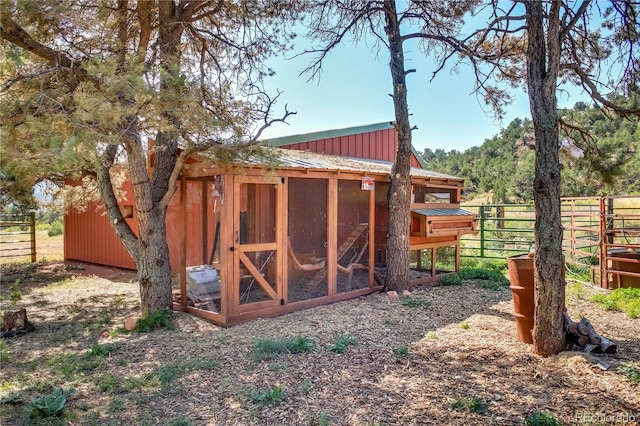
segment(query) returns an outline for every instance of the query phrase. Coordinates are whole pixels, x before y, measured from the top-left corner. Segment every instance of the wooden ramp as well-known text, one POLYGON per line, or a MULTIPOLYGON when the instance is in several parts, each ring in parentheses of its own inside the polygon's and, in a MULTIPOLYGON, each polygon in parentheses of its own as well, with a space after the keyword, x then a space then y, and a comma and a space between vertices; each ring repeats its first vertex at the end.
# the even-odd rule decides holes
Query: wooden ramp
MULTIPOLYGON (((368 224, 361 224, 354 228, 352 232, 343 242, 338 248, 337 253, 337 259, 339 262, 352 247, 359 237, 363 235, 368 228, 368 224)), ((324 280, 328 273, 328 268, 322 268, 310 280, 305 287, 306 290, 313 290, 324 280)), ((368 244, 368 239, 365 235, 365 243, 359 254, 350 260, 349 265, 350 267, 353 262, 358 263, 368 244)), ((352 268, 347 267, 350 271, 352 268)))

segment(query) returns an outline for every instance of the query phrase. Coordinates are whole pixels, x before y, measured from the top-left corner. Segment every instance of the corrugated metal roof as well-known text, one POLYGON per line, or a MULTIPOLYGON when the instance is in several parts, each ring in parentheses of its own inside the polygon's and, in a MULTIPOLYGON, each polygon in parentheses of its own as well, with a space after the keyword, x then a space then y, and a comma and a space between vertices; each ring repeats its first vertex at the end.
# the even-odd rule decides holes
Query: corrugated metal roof
POLYGON ((475 216, 475 213, 470 212, 463 209, 457 208, 430 208, 426 209, 412 209, 412 211, 421 215, 428 216, 464 216, 471 215, 475 216))
MULTIPOLYGON (((368 172, 389 175, 391 171, 392 163, 387 161, 338 156, 295 150, 290 150, 278 148, 271 148, 282 152, 279 159, 280 167, 289 168, 320 169, 336 170, 358 172, 368 172)), ((453 176, 418 168, 411 168, 411 176, 418 177, 447 179, 459 181, 463 181, 463 178, 453 176)), ((248 162, 251 164, 261 164, 256 160, 248 162)))
POLYGON ((382 122, 373 124, 357 126, 346 128, 321 131, 274 138, 264 139, 264 140, 269 146, 278 147, 317 140, 334 138, 338 137, 389 129, 393 128, 393 125, 389 122, 382 122))
MULTIPOLYGON (((338 129, 334 129, 294 135, 273 138, 263 139, 262 142, 266 142, 268 146, 275 147, 284 147, 291 145, 328 139, 373 132, 395 128, 391 121, 384 122, 338 129)), ((424 170, 426 167, 426 163, 412 144, 411 151, 424 170)))

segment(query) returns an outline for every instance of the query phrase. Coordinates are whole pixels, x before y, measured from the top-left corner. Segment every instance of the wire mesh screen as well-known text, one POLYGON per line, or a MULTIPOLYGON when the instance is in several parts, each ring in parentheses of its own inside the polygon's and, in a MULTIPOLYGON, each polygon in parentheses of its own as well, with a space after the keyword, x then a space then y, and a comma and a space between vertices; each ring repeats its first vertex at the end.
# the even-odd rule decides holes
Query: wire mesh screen
POLYGON ((327 240, 327 179, 288 178, 288 254, 287 258, 288 272, 288 302, 295 302, 324 296, 328 295, 326 258, 327 240))
POLYGON ((338 184, 338 212, 337 235, 337 257, 338 261, 337 288, 337 293, 343 293, 368 287, 368 278, 369 220, 369 191, 362 189, 361 181, 345 180, 340 180, 338 184))

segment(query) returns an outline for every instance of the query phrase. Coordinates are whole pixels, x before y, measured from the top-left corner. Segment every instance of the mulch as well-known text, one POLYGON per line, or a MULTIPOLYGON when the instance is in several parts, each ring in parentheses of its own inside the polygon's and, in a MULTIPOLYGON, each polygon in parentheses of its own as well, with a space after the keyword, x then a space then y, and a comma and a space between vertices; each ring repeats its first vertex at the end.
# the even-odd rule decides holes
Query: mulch
MULTIPOLYGON (((425 302, 410 306, 381 293, 268 319, 260 319, 225 329, 184 313, 174 313, 175 328, 146 334, 125 334, 111 337, 109 332, 122 325, 126 318, 138 312, 139 287, 128 279, 119 281, 117 273, 103 279, 96 271, 90 275, 80 275, 60 285, 34 286, 20 302, 39 329, 17 339, 8 339, 10 363, 3 365, 3 381, 16 383, 21 374, 46 376, 46 360, 61 354, 80 353, 96 343, 117 343, 120 347, 106 360, 101 375, 113 375, 120 384, 192 360, 214 359, 219 365, 216 369, 187 371, 174 379, 169 390, 158 391, 122 390, 115 394, 104 392, 89 379, 76 387, 79 392, 68 404, 79 418, 73 424, 90 424, 90 419, 121 424, 163 424, 180 416, 198 425, 330 424, 335 425, 475 424, 522 425, 529 414, 540 411, 552 412, 565 424, 598 424, 612 416, 635 415, 636 425, 640 417, 640 387, 624 378, 616 368, 629 364, 640 365, 640 319, 629 319, 623 312, 607 311, 588 299, 593 290, 568 298, 568 312, 573 318, 588 317, 597 331, 618 343, 617 354, 598 356, 568 351, 546 359, 534 355, 532 346, 518 341, 510 291, 485 289, 473 281, 465 281, 462 286, 416 288, 411 297, 425 302), (303 336, 313 339, 317 347, 309 353, 280 355, 259 363, 251 357, 254 338, 279 339, 303 336), (279 404, 259 404, 252 399, 252 392, 280 387, 287 397, 279 404), (106 329, 89 332, 77 323, 101 314, 106 308, 114 312, 106 329), (478 398, 487 408, 482 414, 452 409, 453 403, 464 398, 478 398), (341 354, 326 349, 341 336, 354 337, 358 341, 341 354), (50 337, 53 330, 66 331, 68 338, 63 341, 50 337), (607 372, 595 367, 600 360, 612 365, 607 372), (36 372, 26 370, 30 362, 40 365, 36 372), (117 402, 123 409, 109 409, 117 402)), ((4 412, 0 418, 1 424, 13 424, 18 420, 4 412)), ((35 394, 35 390, 24 389, 25 394, 35 394)))

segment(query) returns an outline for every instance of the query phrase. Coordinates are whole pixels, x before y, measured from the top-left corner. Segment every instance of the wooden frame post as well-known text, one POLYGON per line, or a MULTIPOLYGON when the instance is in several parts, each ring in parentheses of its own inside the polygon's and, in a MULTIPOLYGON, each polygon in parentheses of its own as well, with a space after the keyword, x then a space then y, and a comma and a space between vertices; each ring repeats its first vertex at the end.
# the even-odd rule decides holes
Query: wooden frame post
POLYGON ((236 274, 233 254, 230 249, 233 245, 234 203, 238 202, 233 191, 234 185, 233 173, 227 173, 221 176, 222 188, 219 189, 222 205, 219 212, 220 216, 220 238, 219 242, 220 252, 220 257, 219 262, 221 266, 220 274, 221 286, 221 314, 226 325, 233 310, 233 294, 236 288, 236 274))
POLYGON ((202 265, 208 264, 208 224, 208 195, 207 186, 209 181, 205 179, 202 182, 202 247, 202 265))
POLYGON ((337 293, 337 234, 338 200, 338 177, 332 177, 328 179, 327 200, 327 272, 327 293, 330 298, 334 297, 337 293))
POLYGON ((434 277, 437 275, 436 260, 436 252, 437 248, 435 245, 431 250, 431 276, 434 277))
POLYGON ((373 288, 375 285, 375 188, 369 191, 369 215, 368 222, 369 220, 368 247, 368 254, 369 252, 368 261, 369 266, 368 271, 368 280, 369 288, 373 288))
POLYGON ((35 212, 32 212, 29 214, 30 218, 30 246, 31 262, 34 263, 36 262, 36 231, 35 212))
POLYGON ((187 296, 186 287, 187 283, 186 270, 186 255, 187 245, 186 241, 187 229, 187 216, 186 211, 187 189, 187 184, 186 179, 183 175, 180 182, 180 215, 181 221, 180 244, 180 286, 181 304, 184 309, 187 305, 187 296))

